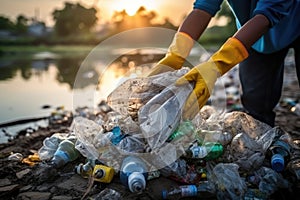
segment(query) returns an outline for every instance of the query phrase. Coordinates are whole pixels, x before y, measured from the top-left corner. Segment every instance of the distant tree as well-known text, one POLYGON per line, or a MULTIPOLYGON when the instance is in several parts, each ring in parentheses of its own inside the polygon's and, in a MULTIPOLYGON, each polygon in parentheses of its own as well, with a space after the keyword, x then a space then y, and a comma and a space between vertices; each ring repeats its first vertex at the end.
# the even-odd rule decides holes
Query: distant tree
POLYGON ((97 19, 96 15, 97 11, 94 7, 90 8, 86 8, 79 4, 65 3, 65 7, 63 9, 59 10, 55 10, 52 14, 53 17, 55 21, 55 30, 58 35, 62 36, 66 36, 74 34, 86 33, 90 31, 91 29, 95 24, 97 20, 97 19))
POLYGON ((13 30, 14 28, 14 24, 9 18, 2 16, 0 16, 0 30, 13 30))
POLYGON ((17 18, 15 26, 16 32, 20 34, 25 34, 27 31, 28 27, 27 22, 28 24, 28 19, 23 15, 19 15, 17 18))
POLYGON ((154 19, 158 16, 156 12, 152 11, 147 11, 145 7, 141 6, 136 12, 133 16, 129 16, 126 12, 125 10, 120 11, 116 11, 113 15, 112 19, 115 29, 116 32, 118 32, 130 29, 145 27, 153 27, 153 26, 170 28, 175 29, 176 27, 167 19, 165 19, 165 23, 163 24, 157 24, 153 23, 154 19))

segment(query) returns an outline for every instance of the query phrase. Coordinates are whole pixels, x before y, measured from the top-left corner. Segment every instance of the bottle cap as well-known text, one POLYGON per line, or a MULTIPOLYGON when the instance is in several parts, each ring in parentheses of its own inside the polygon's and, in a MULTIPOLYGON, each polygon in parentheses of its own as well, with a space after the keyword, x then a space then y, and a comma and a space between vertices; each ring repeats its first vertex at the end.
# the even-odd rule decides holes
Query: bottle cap
POLYGON ((145 178, 143 174, 138 172, 133 172, 133 173, 129 175, 128 180, 128 185, 131 192, 135 192, 136 193, 141 192, 144 188, 145 190, 146 184, 145 178))
POLYGON ((100 179, 104 177, 105 173, 103 169, 97 169, 94 174, 94 177, 98 179, 100 179))
POLYGON ((279 172, 283 171, 284 167, 284 159, 282 155, 278 154, 274 154, 271 159, 271 163, 272 169, 276 170, 275 171, 279 172))

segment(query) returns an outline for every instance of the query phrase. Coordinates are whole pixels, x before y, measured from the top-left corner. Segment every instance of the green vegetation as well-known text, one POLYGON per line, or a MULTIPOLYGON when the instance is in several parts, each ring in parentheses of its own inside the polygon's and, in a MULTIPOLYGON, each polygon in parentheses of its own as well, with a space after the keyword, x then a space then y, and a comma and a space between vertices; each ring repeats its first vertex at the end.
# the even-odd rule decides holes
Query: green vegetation
MULTIPOLYGON (((93 7, 87 9, 78 3, 70 3, 66 2, 64 8, 55 10, 52 13, 55 24, 51 32, 47 31, 44 23, 40 22, 35 19, 28 19, 22 15, 18 16, 15 22, 5 17, 0 16, 0 31, 5 32, 9 35, 0 38, 0 54, 29 53, 43 51, 48 51, 56 53, 77 52, 86 52, 90 51, 92 47, 109 37, 120 32, 136 28, 147 27, 161 27, 175 30, 179 29, 166 18, 163 24, 154 23, 158 15, 155 11, 149 11, 142 7, 132 16, 128 15, 125 10, 121 11, 116 11, 109 22, 100 30, 96 30, 97 14, 98 10, 93 7), (42 32, 39 36, 30 34, 30 29, 34 25, 38 25, 42 32)), ((206 30, 199 41, 204 46, 219 46, 229 37, 235 32, 235 27, 234 18, 227 4, 223 3, 220 11, 216 17, 225 17, 227 22, 227 26, 215 26, 206 30)))

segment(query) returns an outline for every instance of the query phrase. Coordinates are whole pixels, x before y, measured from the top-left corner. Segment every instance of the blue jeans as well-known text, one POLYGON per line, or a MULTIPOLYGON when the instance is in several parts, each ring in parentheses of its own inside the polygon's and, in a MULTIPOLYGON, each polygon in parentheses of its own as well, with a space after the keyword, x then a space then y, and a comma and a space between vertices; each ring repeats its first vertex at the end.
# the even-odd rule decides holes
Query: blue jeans
POLYGON ((300 37, 298 37, 290 46, 277 52, 270 54, 265 54, 259 53, 252 49, 249 52, 249 57, 244 61, 240 63, 239 68, 239 73, 242 89, 241 100, 245 110, 249 114, 255 118, 268 124, 271 126, 274 126, 275 118, 276 114, 273 110, 280 100, 282 88, 283 80, 284 64, 284 60, 286 56, 289 49, 292 48, 294 49, 296 68, 299 86, 300 70, 300 37))

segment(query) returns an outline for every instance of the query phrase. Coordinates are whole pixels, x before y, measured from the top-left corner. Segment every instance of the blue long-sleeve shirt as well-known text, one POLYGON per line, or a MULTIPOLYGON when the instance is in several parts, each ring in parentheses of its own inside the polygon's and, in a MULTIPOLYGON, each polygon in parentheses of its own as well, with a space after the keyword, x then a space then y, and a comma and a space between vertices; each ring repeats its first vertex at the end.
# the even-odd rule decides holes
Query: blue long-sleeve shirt
MULTIPOLYGON (((271 53, 282 49, 286 47, 294 41, 300 34, 300 0, 227 0, 231 8, 236 19, 236 23, 238 29, 250 19, 257 14, 262 14, 267 17, 270 22, 271 27, 252 47, 259 52, 266 53, 271 53)), ((196 0, 194 4, 194 8, 203 10, 209 13, 214 16, 219 9, 221 4, 224 0, 196 0)))

